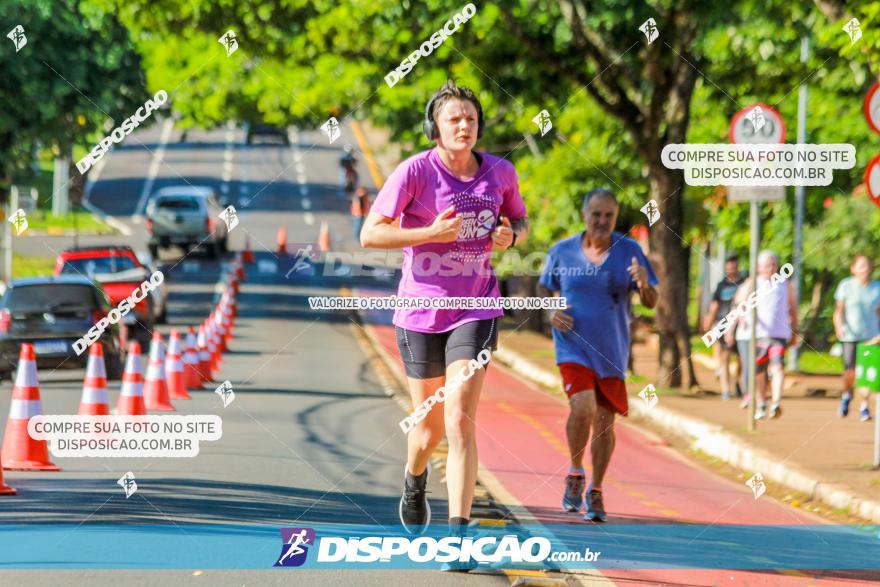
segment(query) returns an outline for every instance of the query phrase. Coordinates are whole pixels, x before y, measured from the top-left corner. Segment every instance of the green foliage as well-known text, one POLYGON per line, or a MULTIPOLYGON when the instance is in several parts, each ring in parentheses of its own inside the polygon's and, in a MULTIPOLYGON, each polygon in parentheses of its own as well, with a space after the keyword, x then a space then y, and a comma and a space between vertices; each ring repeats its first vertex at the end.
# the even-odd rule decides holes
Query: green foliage
POLYGON ((112 15, 98 11, 75 0, 5 0, 0 6, 0 22, 23 25, 28 42, 17 54, 11 42, 4 38, 0 55, 0 155, 0 183, 30 179, 32 157, 40 147, 57 147, 59 154, 78 142, 83 143, 100 131, 111 129, 134 111, 147 97, 139 58, 129 42, 127 32, 112 15))
MULTIPOLYGON (((534 228, 524 250, 546 250, 556 239, 581 229, 578 207, 583 194, 592 187, 611 186, 621 198, 621 230, 645 221, 639 210, 650 190, 645 145, 632 134, 633 119, 607 114, 591 91, 613 101, 607 83, 618 83, 625 98, 646 105, 662 88, 662 71, 683 61, 699 74, 689 106, 688 143, 727 142, 729 120, 736 111, 760 101, 778 108, 788 126, 787 142, 795 142, 799 84, 809 84, 808 142, 855 144, 858 161, 856 169, 836 172, 832 186, 807 188, 804 292, 822 270, 839 277, 855 248, 880 253, 873 239, 878 216, 872 205, 850 198, 868 160, 880 151, 880 138, 868 130, 861 111, 863 95, 875 78, 880 57, 880 1, 864 2, 843 9, 841 18, 831 21, 815 2, 804 0, 739 0, 725 3, 690 0, 658 0, 652 3, 611 0, 592 3, 583 16, 585 27, 615 61, 604 69, 582 52, 566 20, 566 6, 580 3, 521 0, 478 4, 476 15, 390 89, 382 78, 465 5, 448 0, 293 0, 246 2, 235 0, 91 0, 58 2, 11 0, 0 11, 9 21, 27 13, 30 44, 22 55, 3 53, 5 96, 24 95, 0 113, 0 165, 21 165, 36 142, 74 140, 99 128, 104 116, 34 58, 40 55, 112 116, 125 116, 144 99, 142 67, 151 90, 166 89, 182 126, 214 127, 230 119, 257 120, 315 129, 331 114, 369 119, 392 130, 392 138, 418 151, 429 145, 419 131, 426 99, 450 75, 476 90, 483 104, 489 127, 479 147, 515 161, 534 228), (661 37, 648 46, 637 26, 650 16, 657 19, 661 37), (852 15, 860 19, 864 37, 853 46, 841 28, 852 15), (543 108, 550 112, 554 128, 542 138, 531 119, 543 108), (229 57, 218 40, 228 30, 234 31, 240 47, 229 57), (800 63, 801 38, 811 37, 810 59, 800 63), (82 113, 88 121, 81 129, 70 129, 69 115, 82 113), (540 154, 533 153, 523 135, 531 134, 540 154), (129 34, 142 57, 131 54, 129 34), (822 206, 827 197, 835 198, 832 208, 822 206), (692 26, 693 40, 681 41, 692 26), (12 129, 22 136, 6 140, 12 129)), ((728 205, 725 188, 690 188, 668 197, 684 199, 683 239, 689 244, 717 240, 744 254, 748 247, 748 205, 728 205)), ((773 248, 786 260, 792 258, 794 190, 790 188, 786 201, 762 205, 762 246, 773 248)), ((656 122, 661 133, 670 130, 664 116, 656 122)))

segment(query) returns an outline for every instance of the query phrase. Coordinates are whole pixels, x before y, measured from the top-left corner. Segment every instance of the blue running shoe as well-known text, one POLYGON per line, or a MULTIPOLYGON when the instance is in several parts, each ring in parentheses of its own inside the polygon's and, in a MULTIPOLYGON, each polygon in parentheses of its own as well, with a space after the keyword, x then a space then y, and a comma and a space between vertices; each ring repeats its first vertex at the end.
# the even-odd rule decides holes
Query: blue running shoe
POLYGON ((871 415, 868 407, 865 407, 860 410, 860 421, 863 422, 870 421, 871 419, 871 415))
POLYGON ((849 412, 849 407, 852 397, 850 393, 844 393, 841 397, 841 401, 838 410, 840 417, 846 417, 849 412))
POLYGON ((587 521, 598 522, 606 522, 606 514, 603 501, 602 491, 600 490, 591 489, 587 496, 587 511, 583 518, 587 521))
POLYGON ((585 486, 585 477, 581 475, 568 475, 566 478, 566 485, 562 505, 563 509, 568 512, 580 512, 583 505, 585 486))

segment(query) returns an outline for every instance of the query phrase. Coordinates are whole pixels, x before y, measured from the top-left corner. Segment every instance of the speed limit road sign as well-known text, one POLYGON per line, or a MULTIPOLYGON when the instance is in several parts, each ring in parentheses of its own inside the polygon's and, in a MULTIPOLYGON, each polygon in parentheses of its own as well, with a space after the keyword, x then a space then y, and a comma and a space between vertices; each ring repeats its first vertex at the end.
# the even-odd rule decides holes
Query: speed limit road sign
POLYGON ((729 132, 731 142, 738 144, 751 144, 784 143, 786 132, 785 126, 781 114, 774 108, 763 103, 759 103, 740 110, 732 117, 729 132), (754 110, 756 115, 749 116, 754 110), (756 111, 756 107, 760 107, 760 111, 756 111))
POLYGON ((876 205, 880 206, 880 154, 871 160, 868 164, 864 178, 864 181, 867 187, 868 193, 871 199, 876 205))
POLYGON ((867 92, 864 103, 864 111, 865 117, 870 128, 875 132, 880 133, 880 90, 880 82, 875 82, 867 92))

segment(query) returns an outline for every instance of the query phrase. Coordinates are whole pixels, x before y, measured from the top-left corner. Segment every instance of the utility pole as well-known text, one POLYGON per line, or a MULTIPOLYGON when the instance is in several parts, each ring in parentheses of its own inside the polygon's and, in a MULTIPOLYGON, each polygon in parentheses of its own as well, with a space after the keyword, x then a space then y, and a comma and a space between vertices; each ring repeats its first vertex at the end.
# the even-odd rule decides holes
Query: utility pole
MULTIPOLYGON (((805 186, 799 184, 795 189, 795 205, 794 250, 794 264, 793 284, 796 302, 799 306, 794 310, 798 311, 801 298, 802 273, 803 234, 805 186)), ((799 88, 797 143, 802 144, 806 143, 806 125, 808 89, 805 81, 799 88)), ((797 344, 790 350, 788 367, 789 371, 797 371, 801 344, 797 344)), ((806 64, 809 56, 809 35, 802 38, 801 49, 801 62, 806 64)))

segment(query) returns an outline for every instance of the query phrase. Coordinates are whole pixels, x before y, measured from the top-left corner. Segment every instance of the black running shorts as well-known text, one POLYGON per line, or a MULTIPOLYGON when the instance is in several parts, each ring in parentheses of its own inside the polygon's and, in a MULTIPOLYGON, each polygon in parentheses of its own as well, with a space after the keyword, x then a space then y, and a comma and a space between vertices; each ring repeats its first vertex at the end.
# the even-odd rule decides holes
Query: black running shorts
POLYGON ((451 330, 441 333, 424 333, 396 327, 396 334, 399 351, 408 377, 416 379, 425 379, 445 376, 447 366, 458 360, 476 360, 480 352, 485 349, 495 351, 497 347, 497 318, 467 322, 451 330))

